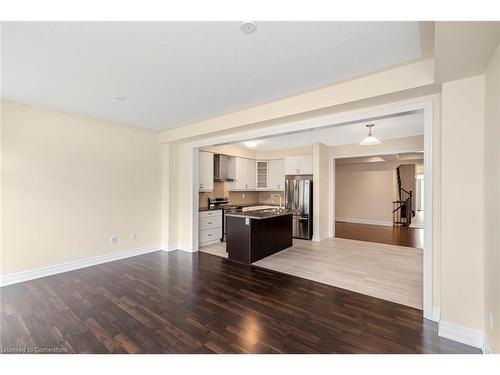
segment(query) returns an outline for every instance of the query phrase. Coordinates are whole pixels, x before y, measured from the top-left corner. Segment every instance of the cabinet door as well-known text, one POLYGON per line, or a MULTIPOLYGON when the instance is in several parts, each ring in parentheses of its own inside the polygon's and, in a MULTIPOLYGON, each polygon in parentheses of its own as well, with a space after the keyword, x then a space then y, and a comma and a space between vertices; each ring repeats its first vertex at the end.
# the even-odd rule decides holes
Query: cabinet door
POLYGON ((256 161, 256 189, 261 190, 267 190, 269 186, 269 162, 267 161, 260 160, 256 161))
POLYGON ((214 190, 213 189, 213 154, 201 151, 199 153, 199 191, 205 192, 214 190))
POLYGON ((248 190, 256 190, 256 167, 255 160, 249 159, 245 159, 246 161, 247 172, 246 175, 247 176, 245 189, 248 190))
POLYGON ((295 156, 290 156, 292 157, 286 157, 285 160, 285 174, 288 175, 292 175, 299 174, 300 171, 299 166, 299 157, 295 156))
POLYGON ((247 159, 240 158, 236 158, 236 189, 239 190, 245 190, 247 185, 247 181, 248 179, 246 169, 247 171, 247 165, 246 161, 247 159))
POLYGON ((313 164, 312 155, 307 155, 305 156, 301 156, 299 160, 299 164, 300 174, 313 174, 313 164))
POLYGON ((274 160, 270 160, 268 164, 268 190, 284 190, 285 186, 285 163, 284 159, 278 159, 274 160))
POLYGON ((229 185, 229 190, 233 191, 244 190, 247 184, 246 163, 246 159, 241 158, 237 157, 231 157, 229 165, 229 174, 233 181, 229 185))

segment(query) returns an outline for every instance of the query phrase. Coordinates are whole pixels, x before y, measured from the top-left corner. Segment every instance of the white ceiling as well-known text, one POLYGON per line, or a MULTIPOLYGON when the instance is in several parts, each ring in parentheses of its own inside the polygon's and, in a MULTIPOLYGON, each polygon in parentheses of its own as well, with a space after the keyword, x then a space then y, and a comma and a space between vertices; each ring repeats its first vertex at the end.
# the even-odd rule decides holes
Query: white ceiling
POLYGON ((420 57, 421 53, 419 26, 418 22, 258 22, 256 33, 242 34, 239 22, 102 22, 16 22, 2 24, 2 98, 152 130, 163 130, 263 103, 420 57), (116 96, 124 96, 127 100, 115 100, 116 96))
POLYGON ((346 125, 340 125, 310 130, 305 132, 300 132, 257 140, 258 144, 254 149, 263 151, 296 147, 302 147, 312 145, 313 143, 320 142, 329 146, 350 144, 354 144, 358 143, 366 137, 368 133, 367 124, 376 124, 373 128, 373 134, 380 140, 384 140, 414 136, 424 134, 424 120, 423 111, 398 116, 346 125))

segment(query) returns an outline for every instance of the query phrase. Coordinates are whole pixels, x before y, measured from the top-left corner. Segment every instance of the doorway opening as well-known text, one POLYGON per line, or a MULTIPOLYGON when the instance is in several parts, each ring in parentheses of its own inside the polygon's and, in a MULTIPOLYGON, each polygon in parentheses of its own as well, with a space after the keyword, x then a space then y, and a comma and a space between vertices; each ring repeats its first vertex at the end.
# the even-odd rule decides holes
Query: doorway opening
MULTIPOLYGON (((423 295, 421 307, 425 318, 432 319, 432 214, 431 186, 432 182, 432 156, 430 151, 432 143, 432 102, 416 103, 396 108, 370 111, 370 115, 361 115, 340 118, 322 119, 323 124, 317 121, 313 129, 309 123, 295 123, 275 128, 252 130, 235 134, 224 135, 192 143, 193 157, 193 210, 192 223, 193 235, 192 250, 196 252, 199 248, 199 227, 198 208, 200 204, 198 186, 199 177, 198 172, 199 168, 198 161, 199 152, 205 152, 207 148, 223 146, 249 141, 271 140, 278 137, 289 137, 300 134, 300 138, 305 139, 308 134, 333 128, 341 128, 377 119, 394 118, 411 113, 419 112, 423 114, 425 131, 423 136, 424 162, 425 170, 429 172, 425 179, 425 191, 421 191, 425 201, 425 206, 428 214, 424 223, 425 231, 422 259, 422 280, 421 296, 423 295)), ((328 192, 321 196, 321 203, 328 211, 326 227, 330 238, 322 239, 316 238, 320 245, 330 246, 335 239, 335 186, 333 178, 328 178, 328 192)), ((380 155, 374 148, 361 151, 344 152, 344 148, 340 147, 340 151, 328 155, 328 171, 330 177, 335 175, 336 159, 348 157, 380 155)), ((413 150, 401 150, 396 148, 386 147, 391 143, 387 140, 384 151, 389 154, 397 154, 403 152, 415 152, 422 151, 421 148, 413 150)), ((317 270, 307 275, 297 275, 314 280, 318 274, 317 270)), ((266 258, 256 266, 267 267, 266 258)), ((286 272, 294 274, 291 270, 294 266, 289 264, 286 272)), ((303 245, 297 239, 299 247, 303 245)), ((298 265, 304 265, 299 260, 298 265)), ((241 193, 242 197, 248 193, 241 193)), ((311 243, 313 247, 318 245, 311 243)), ((270 149, 268 155, 272 154, 270 149)), ((320 261, 324 263, 324 259, 320 261)))
POLYGON ((420 152, 414 152, 391 154, 385 154, 374 156, 336 159, 335 174, 335 188, 336 214, 335 233, 337 238, 342 238, 422 249, 424 248, 424 231, 422 195, 424 150, 420 152))

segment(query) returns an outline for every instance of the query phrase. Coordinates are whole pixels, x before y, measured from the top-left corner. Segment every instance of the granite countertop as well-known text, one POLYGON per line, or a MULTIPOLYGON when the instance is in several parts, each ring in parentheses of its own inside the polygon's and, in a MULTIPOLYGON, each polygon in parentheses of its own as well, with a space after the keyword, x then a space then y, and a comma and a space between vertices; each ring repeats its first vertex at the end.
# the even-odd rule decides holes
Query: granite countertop
POLYGON ((282 209, 265 209, 261 210, 256 210, 243 212, 229 213, 224 214, 227 216, 247 218, 254 219, 264 219, 292 214, 292 210, 282 209))
MULTIPOLYGON (((278 207, 279 205, 280 204, 266 203, 256 203, 248 204, 244 203, 246 204, 230 204, 233 206, 242 207, 242 208, 246 207, 259 206, 274 206, 278 207)), ((199 210, 199 212, 210 211, 220 210, 223 208, 218 207, 214 208, 204 207, 200 207, 199 210)))

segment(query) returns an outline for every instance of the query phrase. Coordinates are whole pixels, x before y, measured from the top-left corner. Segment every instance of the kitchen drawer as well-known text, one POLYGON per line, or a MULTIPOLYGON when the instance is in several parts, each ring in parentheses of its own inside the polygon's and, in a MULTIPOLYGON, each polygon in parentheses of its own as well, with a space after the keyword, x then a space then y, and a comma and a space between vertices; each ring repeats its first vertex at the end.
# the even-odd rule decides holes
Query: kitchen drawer
POLYGON ((200 244, 211 241, 220 240, 222 237, 222 227, 217 227, 219 228, 208 229, 199 231, 199 242, 200 244))
POLYGON ((211 229, 213 228, 222 227, 222 216, 218 215, 218 216, 199 217, 199 230, 211 229))
POLYGON ((205 211, 199 212, 199 217, 200 219, 206 217, 218 217, 216 216, 222 217, 222 210, 208 210, 210 211, 205 211))

